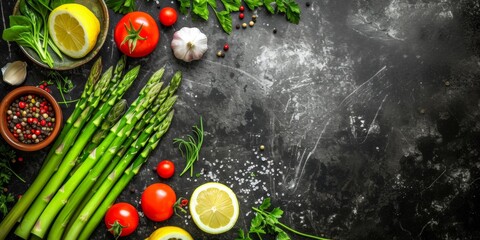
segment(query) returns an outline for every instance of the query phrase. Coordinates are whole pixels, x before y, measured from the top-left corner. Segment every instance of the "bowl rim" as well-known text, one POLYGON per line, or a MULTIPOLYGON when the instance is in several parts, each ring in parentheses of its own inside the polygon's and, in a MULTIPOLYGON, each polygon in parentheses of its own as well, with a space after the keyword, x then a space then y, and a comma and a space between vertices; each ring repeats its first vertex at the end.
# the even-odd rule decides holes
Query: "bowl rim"
MULTIPOLYGON (((91 50, 91 54, 87 54, 87 56, 80 58, 75 62, 70 65, 66 66, 56 66, 50 67, 45 63, 31 55, 28 51, 26 47, 19 45, 19 47, 26 57, 36 64, 47 69, 63 71, 64 70, 70 70, 76 68, 85 64, 89 62, 97 56, 104 44, 106 40, 108 33, 109 26, 110 22, 109 11, 105 1, 101 0, 97 0, 102 7, 102 12, 104 16, 105 29, 100 29, 99 38, 97 39, 98 49, 95 47, 91 50), (103 30, 106 33, 102 34, 103 30)), ((14 6, 12 14, 16 14, 19 10, 18 11, 19 5, 21 0, 17 0, 14 6)), ((63 57, 68 57, 67 55, 63 57)))
POLYGON ((15 89, 7 94, 2 100, 0 104, 0 134, 7 143, 16 149, 23 151, 29 152, 36 151, 40 150, 46 147, 54 141, 60 131, 62 124, 63 119, 63 115, 62 110, 58 103, 52 95, 41 89, 37 87, 33 86, 23 86, 15 89), (22 143, 14 137, 12 133, 8 129, 6 114, 8 107, 18 97, 32 93, 40 95, 46 98, 52 106, 54 110, 55 114, 55 121, 54 128, 51 134, 45 139, 41 142, 32 144, 28 144, 22 143))

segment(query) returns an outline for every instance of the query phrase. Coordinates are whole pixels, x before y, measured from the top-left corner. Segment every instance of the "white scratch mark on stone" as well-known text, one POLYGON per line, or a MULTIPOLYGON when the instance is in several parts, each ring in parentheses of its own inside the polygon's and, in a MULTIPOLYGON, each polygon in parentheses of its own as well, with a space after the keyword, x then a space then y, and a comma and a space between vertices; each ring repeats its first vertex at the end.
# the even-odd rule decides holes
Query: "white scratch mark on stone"
POLYGON ((204 60, 204 61, 212 64, 215 65, 221 66, 235 71, 239 72, 256 81, 262 86, 266 88, 265 90, 269 89, 273 84, 272 82, 267 80, 258 78, 247 72, 239 68, 237 68, 224 64, 208 60, 204 60))
MULTIPOLYGON (((0 1, 0 8, 2 13, 3 29, 6 29, 7 28, 6 25, 5 12, 3 6, 3 1, 0 1)), ((9 42, 7 40, 7 45, 9 54, 9 58, 13 57, 11 55, 11 46, 9 42)))
POLYGON ((388 67, 384 66, 370 78, 355 89, 347 96, 345 98, 339 105, 340 106, 342 106, 347 99, 349 98, 354 94, 360 89, 375 78, 377 76, 387 69, 387 68, 388 67))
POLYGON ((379 113, 383 107, 383 105, 386 100, 388 96, 388 94, 387 93, 380 104, 379 108, 377 109, 376 113, 369 126, 369 128, 365 137, 363 141, 361 142, 364 143, 366 141, 370 133, 371 133, 376 120, 379 114, 379 113))
MULTIPOLYGON (((331 120, 331 118, 329 118, 323 128, 313 148, 308 154, 304 161, 303 162, 303 166, 301 167, 301 171, 298 171, 299 169, 296 170, 295 178, 296 180, 294 192, 297 190, 299 183, 303 176, 305 171, 305 168, 309 160, 318 147, 319 143, 322 138, 324 133, 325 133, 326 129, 329 124, 331 120)), ((303 159, 303 155, 302 153, 302 157, 303 159)))

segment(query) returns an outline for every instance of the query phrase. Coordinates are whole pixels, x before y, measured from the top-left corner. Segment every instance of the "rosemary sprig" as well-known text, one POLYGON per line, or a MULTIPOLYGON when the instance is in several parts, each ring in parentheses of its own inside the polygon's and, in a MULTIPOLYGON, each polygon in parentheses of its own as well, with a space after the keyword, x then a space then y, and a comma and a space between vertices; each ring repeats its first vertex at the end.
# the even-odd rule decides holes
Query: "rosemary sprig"
POLYGON ((186 165, 184 169, 180 174, 181 177, 184 174, 190 169, 190 176, 193 177, 193 170, 194 172, 193 164, 198 160, 200 151, 203 143, 203 136, 204 134, 202 118, 200 116, 200 127, 196 126, 197 125, 193 126, 193 131, 195 136, 189 135, 187 136, 186 140, 179 138, 174 138, 174 143, 178 144, 178 147, 182 155, 182 156, 186 158, 186 165))

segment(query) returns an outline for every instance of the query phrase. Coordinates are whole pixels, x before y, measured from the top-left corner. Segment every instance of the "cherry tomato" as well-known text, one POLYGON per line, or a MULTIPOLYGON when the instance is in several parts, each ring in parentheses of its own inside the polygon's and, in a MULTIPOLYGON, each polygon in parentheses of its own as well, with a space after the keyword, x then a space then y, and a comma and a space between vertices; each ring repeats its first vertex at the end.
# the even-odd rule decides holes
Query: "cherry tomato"
POLYGON ((164 160, 160 162, 159 162, 156 169, 158 175, 163 178, 166 179, 171 178, 174 174, 175 169, 174 164, 174 163, 168 160, 164 160))
POLYGON ((121 202, 115 204, 109 208, 104 218, 105 223, 107 228, 116 238, 120 236, 127 236, 133 233, 136 229, 139 223, 139 216, 137 211, 135 207, 128 203, 121 202))
POLYGON ((176 196, 175 192, 169 185, 162 183, 154 183, 146 188, 142 194, 141 199, 141 207, 146 217, 153 221, 163 221, 169 219, 173 215, 174 211, 174 205, 176 201, 176 196))
POLYGON ((177 20, 177 13, 175 9, 170 7, 166 7, 162 9, 161 8, 159 15, 159 20, 161 24, 168 27, 173 25, 177 20))
POLYGON ((117 24, 114 31, 114 39, 117 46, 122 53, 131 57, 143 57, 151 53, 156 47, 160 37, 160 33, 156 22, 148 13, 137 11, 131 12, 125 15, 117 24))

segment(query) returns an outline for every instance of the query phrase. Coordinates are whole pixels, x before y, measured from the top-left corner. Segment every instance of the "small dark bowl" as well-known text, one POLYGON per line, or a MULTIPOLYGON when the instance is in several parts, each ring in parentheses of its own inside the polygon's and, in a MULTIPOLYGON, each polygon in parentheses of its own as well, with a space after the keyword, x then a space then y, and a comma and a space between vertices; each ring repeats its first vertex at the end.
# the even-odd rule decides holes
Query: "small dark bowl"
POLYGON ((8 93, 0 103, 0 133, 7 143, 16 149, 27 152, 36 151, 40 150, 46 147, 51 143, 52 143, 59 133, 61 128, 63 117, 62 110, 58 103, 54 98, 54 97, 45 91, 37 87, 31 86, 22 86, 24 87, 19 87, 8 93), (55 115, 55 122, 53 130, 49 136, 42 141, 38 143, 26 144, 21 142, 15 138, 8 128, 7 117, 7 111, 10 105, 18 98, 28 94, 34 94, 42 97, 46 99, 51 105, 54 111, 55 115))
MULTIPOLYGON (((76 0, 73 2, 81 4, 85 6, 91 10, 98 19, 100 23, 100 30, 95 47, 83 58, 75 59, 67 56, 63 53, 63 60, 61 59, 49 48, 49 52, 54 60, 54 64, 52 68, 51 68, 45 63, 41 61, 39 56, 33 49, 26 47, 20 46, 20 48, 28 58, 36 64, 45 68, 56 70, 69 70, 80 66, 87 63, 91 60, 98 54, 102 47, 105 41, 108 34, 109 24, 109 13, 108 8, 104 0, 76 0)), ((14 7, 13 14, 19 14, 19 1, 17 1, 14 7)))

